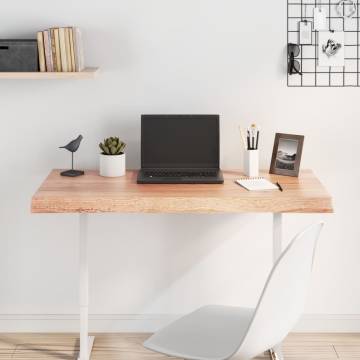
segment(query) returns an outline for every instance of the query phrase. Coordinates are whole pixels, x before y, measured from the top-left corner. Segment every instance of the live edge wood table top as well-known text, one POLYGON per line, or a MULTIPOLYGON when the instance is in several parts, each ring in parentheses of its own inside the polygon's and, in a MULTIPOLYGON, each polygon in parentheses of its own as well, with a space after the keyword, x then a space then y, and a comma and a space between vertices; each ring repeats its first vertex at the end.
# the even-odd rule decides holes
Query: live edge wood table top
POLYGON ((99 176, 98 171, 85 171, 85 175, 75 178, 60 177, 60 170, 53 170, 46 179, 32 198, 31 209, 32 213, 85 213, 108 212, 131 213, 242 213, 260 212, 283 213, 329 213, 333 212, 331 197, 321 183, 310 170, 303 170, 298 178, 273 175, 264 172, 260 174, 273 182, 279 182, 283 188, 284 192, 274 191, 250 192, 236 184, 235 180, 242 176, 241 172, 236 170, 224 171, 225 184, 217 185, 200 184, 192 185, 187 184, 175 185, 140 185, 136 183, 137 171, 127 171, 126 176, 117 178, 106 178, 99 176))

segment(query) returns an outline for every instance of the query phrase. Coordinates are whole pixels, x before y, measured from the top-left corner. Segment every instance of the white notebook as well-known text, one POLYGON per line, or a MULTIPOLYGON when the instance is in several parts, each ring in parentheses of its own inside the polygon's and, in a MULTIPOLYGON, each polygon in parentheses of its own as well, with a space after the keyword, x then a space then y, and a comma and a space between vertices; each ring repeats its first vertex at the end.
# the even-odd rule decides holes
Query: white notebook
POLYGON ((264 178, 260 177, 253 177, 251 178, 241 178, 235 181, 238 183, 238 184, 246 189, 251 191, 272 190, 278 190, 278 186, 274 184, 268 180, 264 178))

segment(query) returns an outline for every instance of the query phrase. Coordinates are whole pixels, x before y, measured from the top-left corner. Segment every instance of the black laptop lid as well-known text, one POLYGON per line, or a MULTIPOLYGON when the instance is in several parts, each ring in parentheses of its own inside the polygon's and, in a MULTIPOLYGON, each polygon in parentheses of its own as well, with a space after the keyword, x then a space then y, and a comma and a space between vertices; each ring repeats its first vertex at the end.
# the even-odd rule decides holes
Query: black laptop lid
POLYGON ((141 122, 141 162, 142 168, 186 168, 188 169, 219 168, 219 115, 142 115, 141 122))

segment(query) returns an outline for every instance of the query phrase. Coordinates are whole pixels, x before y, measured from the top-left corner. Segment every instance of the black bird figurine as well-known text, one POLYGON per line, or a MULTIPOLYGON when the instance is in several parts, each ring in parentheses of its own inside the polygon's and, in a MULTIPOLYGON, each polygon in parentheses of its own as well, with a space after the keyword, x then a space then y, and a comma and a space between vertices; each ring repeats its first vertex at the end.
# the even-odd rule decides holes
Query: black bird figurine
POLYGON ((77 138, 69 142, 67 145, 59 147, 67 150, 71 152, 72 156, 72 166, 71 170, 67 170, 62 172, 61 173, 62 176, 73 177, 84 175, 84 171, 80 170, 74 170, 74 154, 78 149, 83 138, 84 137, 80 134, 77 138))

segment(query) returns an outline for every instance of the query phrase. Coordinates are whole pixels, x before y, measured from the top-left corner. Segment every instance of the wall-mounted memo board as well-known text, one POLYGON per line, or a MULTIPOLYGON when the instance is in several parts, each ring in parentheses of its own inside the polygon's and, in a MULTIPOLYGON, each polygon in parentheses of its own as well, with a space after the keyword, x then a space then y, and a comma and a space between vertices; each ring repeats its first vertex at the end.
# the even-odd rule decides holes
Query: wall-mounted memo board
POLYGON ((351 18, 343 17, 338 13, 338 5, 340 0, 287 0, 287 42, 299 44, 299 22, 304 20, 311 21, 314 25, 314 20, 313 16, 314 8, 320 6, 326 10, 326 25, 327 31, 344 32, 344 66, 339 67, 329 66, 319 66, 319 31, 315 31, 312 27, 312 34, 311 44, 307 45, 299 45, 300 49, 300 54, 295 58, 300 64, 300 70, 302 75, 296 74, 288 75, 287 84, 290 87, 360 87, 360 30, 359 7, 359 0, 354 1, 357 6, 355 12, 351 18))

